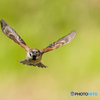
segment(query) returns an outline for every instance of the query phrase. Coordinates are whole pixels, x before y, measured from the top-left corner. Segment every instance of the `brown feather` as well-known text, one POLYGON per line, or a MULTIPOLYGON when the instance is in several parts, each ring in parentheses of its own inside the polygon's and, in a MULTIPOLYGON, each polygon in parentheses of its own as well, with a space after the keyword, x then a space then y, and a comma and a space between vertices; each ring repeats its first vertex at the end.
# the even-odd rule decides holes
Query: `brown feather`
POLYGON ((46 66, 40 62, 37 64, 35 65, 42 68, 44 68, 48 67, 46 66))
POLYGON ((18 61, 21 63, 32 66, 37 66, 42 68, 46 68, 48 66, 46 66, 40 62, 37 64, 35 64, 35 65, 26 59, 27 60, 18 61))
POLYGON ((29 51, 30 48, 27 46, 26 47, 26 43, 22 40, 24 39, 20 39, 22 38, 9 26, 4 20, 2 20, 0 21, 2 30, 4 34, 15 42, 21 46, 27 51, 29 51))
POLYGON ((51 50, 59 48, 59 47, 64 45, 67 44, 73 40, 76 34, 76 33, 75 29, 74 31, 72 31, 67 35, 63 37, 57 41, 51 44, 47 47, 41 50, 40 50, 42 54, 46 52, 51 51, 51 50))

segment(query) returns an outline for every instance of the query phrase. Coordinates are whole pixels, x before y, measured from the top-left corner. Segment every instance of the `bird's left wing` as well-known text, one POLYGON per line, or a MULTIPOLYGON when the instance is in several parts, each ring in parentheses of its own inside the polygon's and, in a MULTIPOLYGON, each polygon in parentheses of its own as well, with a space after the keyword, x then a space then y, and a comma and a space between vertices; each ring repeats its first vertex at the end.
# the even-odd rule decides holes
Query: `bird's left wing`
POLYGON ((73 40, 76 34, 76 33, 75 29, 74 31, 72 31, 67 35, 63 37, 57 41, 51 44, 47 47, 41 50, 40 50, 42 54, 52 50, 55 49, 59 48, 59 47, 64 45, 67 44, 73 40))
POLYGON ((27 51, 31 50, 30 49, 23 40, 24 39, 20 39, 22 38, 9 26, 4 20, 2 20, 0 21, 2 30, 4 34, 18 44, 22 47, 27 51))

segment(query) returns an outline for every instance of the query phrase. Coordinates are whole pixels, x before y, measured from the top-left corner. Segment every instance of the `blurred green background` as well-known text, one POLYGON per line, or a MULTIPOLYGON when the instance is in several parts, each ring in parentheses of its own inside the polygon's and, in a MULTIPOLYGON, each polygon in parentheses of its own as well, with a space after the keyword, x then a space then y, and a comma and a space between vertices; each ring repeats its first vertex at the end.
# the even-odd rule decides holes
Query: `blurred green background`
POLYGON ((29 47, 41 49, 46 47, 60 38, 66 35, 73 30, 77 30, 77 34, 71 43, 68 44, 57 49, 47 53, 43 55, 42 63, 50 67, 47 68, 41 68, 29 66, 24 65, 18 62, 18 60, 24 60, 26 56, 25 50, 11 40, 3 34, 0 29, 0 47, 1 45, 0 52, 0 100, 73 100, 71 99, 78 100, 99 100, 100 98, 99 93, 100 95, 100 36, 100 1, 98 0, 41 0, 0 0, 0 19, 3 19, 19 34, 29 47), (98 96, 82 96, 71 97, 70 94, 71 91, 78 92, 97 92, 98 96))

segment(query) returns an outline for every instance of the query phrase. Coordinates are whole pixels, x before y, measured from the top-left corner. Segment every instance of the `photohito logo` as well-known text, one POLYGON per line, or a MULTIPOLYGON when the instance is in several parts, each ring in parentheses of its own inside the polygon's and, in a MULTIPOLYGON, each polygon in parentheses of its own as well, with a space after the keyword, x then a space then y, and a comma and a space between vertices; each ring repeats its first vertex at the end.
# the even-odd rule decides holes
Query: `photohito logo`
POLYGON ((75 96, 97 96, 99 94, 96 92, 72 92, 74 91, 70 92, 70 94, 72 97, 75 96))

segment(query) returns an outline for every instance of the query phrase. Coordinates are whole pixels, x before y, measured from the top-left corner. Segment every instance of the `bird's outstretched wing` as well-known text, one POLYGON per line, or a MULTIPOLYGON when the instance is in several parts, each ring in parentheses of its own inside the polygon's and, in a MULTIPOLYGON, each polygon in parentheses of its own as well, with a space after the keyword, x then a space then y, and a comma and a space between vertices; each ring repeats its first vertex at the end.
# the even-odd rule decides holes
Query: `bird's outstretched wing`
POLYGON ((35 65, 26 59, 25 60, 19 61, 21 63, 32 66, 37 66, 42 68, 46 68, 48 66, 46 66, 40 62, 35 65))
POLYGON ((3 33, 11 39, 22 47, 27 51, 29 51, 30 48, 27 46, 26 47, 26 43, 22 40, 24 39, 21 39, 21 38, 9 25, 3 20, 0 21, 1 25, 1 26, 3 33))
POLYGON ((59 48, 59 47, 64 45, 67 44, 73 40, 76 34, 76 31, 74 30, 72 31, 67 35, 63 37, 57 41, 51 44, 47 47, 41 50, 40 50, 42 54, 46 52, 51 51, 51 50, 59 48))

